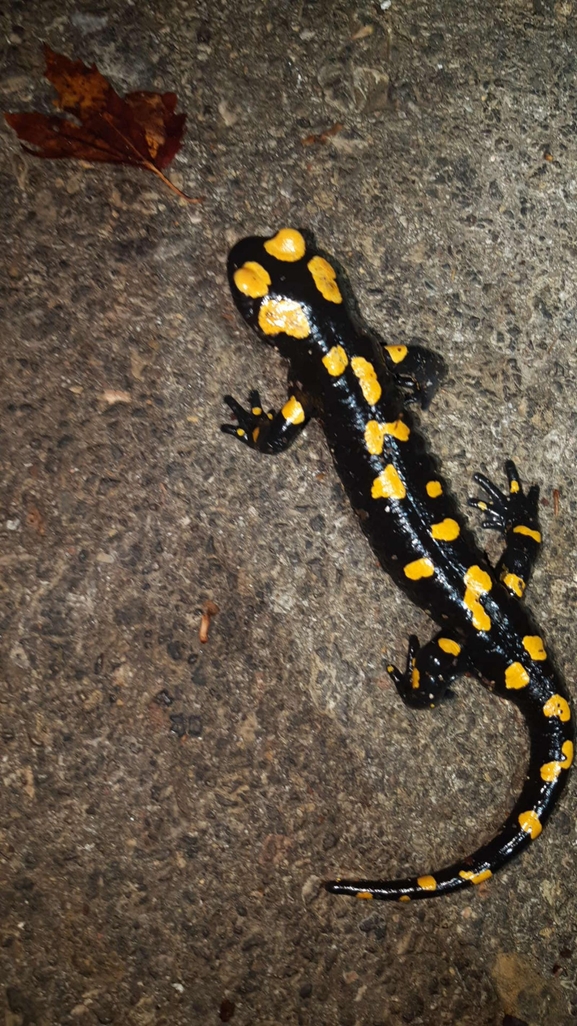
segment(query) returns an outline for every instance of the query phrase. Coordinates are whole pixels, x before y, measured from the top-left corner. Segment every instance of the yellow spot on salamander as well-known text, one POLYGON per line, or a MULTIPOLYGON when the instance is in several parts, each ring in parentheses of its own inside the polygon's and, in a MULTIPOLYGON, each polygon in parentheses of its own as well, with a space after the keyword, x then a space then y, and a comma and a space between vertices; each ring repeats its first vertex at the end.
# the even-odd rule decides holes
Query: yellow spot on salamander
POLYGON ((561 773, 561 765, 560 761, 552 761, 542 765, 540 769, 540 776, 545 782, 552 783, 558 778, 561 773))
POLYGON ((510 484, 510 494, 517 494, 520 490, 520 486, 519 481, 515 480, 512 480, 510 484))
POLYGON ((540 532, 532 529, 523 525, 513 527, 513 533, 515 533, 530 537, 536 542, 540 544, 542 539, 540 532))
POLYGON ((411 687, 414 689, 418 689, 420 685, 420 674, 419 670, 415 667, 413 667, 411 677, 411 687))
POLYGON ((400 441, 406 442, 410 435, 410 429, 404 422, 399 419, 393 422, 379 423, 374 420, 368 421, 365 428, 365 443, 369 452, 374 455, 380 455, 383 449, 384 437, 388 435, 393 437, 400 441))
POLYGON ((364 398, 371 405, 375 405, 380 399, 382 392, 381 386, 378 380, 375 369, 371 363, 362 357, 354 357, 351 361, 351 366, 360 383, 364 398))
POLYGON ((241 428, 237 428, 236 431, 237 436, 239 437, 243 437, 246 435, 246 431, 245 430, 241 428))
POLYGON ((433 891, 437 889, 437 882, 435 878, 431 875, 425 875, 417 878, 417 882, 418 886, 425 890, 433 891))
POLYGON ((272 256, 281 261, 288 262, 296 262, 304 256, 306 249, 306 243, 301 233, 295 229, 285 228, 280 230, 276 235, 264 243, 265 250, 272 256))
POLYGON ((307 265, 315 284, 318 290, 327 301, 337 304, 342 303, 342 296, 340 291, 336 282, 336 273, 332 266, 323 258, 319 256, 314 256, 307 265))
POLYGON ((514 662, 505 669, 505 686, 509 689, 520 689, 526 687, 529 683, 529 675, 520 662, 514 662))
POLYGON ((437 480, 432 480, 426 483, 426 491, 429 497, 434 498, 439 497, 442 493, 442 487, 441 483, 437 480))
POLYGON ((540 771, 540 776, 545 782, 552 783, 558 778, 561 773, 561 761, 552 761, 541 766, 540 771))
POLYGON ((451 518, 446 518, 442 521, 431 525, 430 533, 435 540, 452 541, 456 539, 460 533, 460 528, 457 522, 451 518))
POLYGON ((526 587, 526 583, 522 578, 515 574, 511 573, 506 573, 502 579, 503 583, 516 595, 520 598, 523 596, 526 587))
POLYGON ((288 424, 299 424, 305 421, 305 413, 303 407, 293 395, 283 407, 281 412, 288 424))
POLYGON ((522 829, 530 835, 533 840, 537 838, 542 831, 542 826, 535 811, 531 810, 520 814, 518 818, 518 821, 522 829))
POLYGON ((399 902, 404 902, 402 903, 410 902, 411 899, 409 895, 404 894, 399 897, 399 902))
POLYGON ((522 642, 524 647, 534 661, 541 661, 546 659, 547 655, 542 639, 538 636, 524 636, 522 642))
POLYGON ((256 443, 258 439, 260 432, 260 427, 257 426, 252 432, 252 439, 254 443, 256 443))
POLYGON ((263 411, 261 407, 256 406, 251 408, 251 412, 253 416, 261 416, 263 412, 263 411))
POLYGON ((459 875, 462 879, 470 881, 472 884, 477 885, 492 877, 492 872, 489 868, 478 872, 463 870, 459 871, 459 875))
POLYGON ((563 769, 568 770, 573 763, 574 753, 574 747, 572 742, 568 740, 563 743, 562 748, 563 759, 552 761, 541 766, 540 773, 542 779, 547 782, 554 782, 558 777, 563 769))
POLYGON ((253 261, 248 261, 234 273, 233 278, 235 284, 239 291, 251 298, 261 298, 267 295, 271 280, 270 276, 264 267, 258 263, 253 261))
POLYGON ((348 364, 348 358, 342 346, 333 346, 322 359, 322 362, 330 374, 336 377, 341 375, 344 371, 348 364))
POLYGON ((423 557, 405 565, 404 572, 407 577, 412 580, 417 580, 430 577, 434 574, 434 565, 428 557, 423 557))
POLYGON ((384 498, 387 499, 404 499, 406 495, 406 488, 397 471, 392 464, 388 464, 385 468, 373 482, 371 493, 374 499, 384 498))
POLYGON ((385 429, 385 424, 380 424, 374 420, 369 420, 366 425, 364 434, 365 440, 365 444, 369 452, 373 455, 381 455, 384 443, 385 429))
POLYGON ((386 422, 384 426, 385 428, 385 433, 395 438, 399 441, 405 442, 409 439, 410 433, 409 428, 402 420, 398 419, 393 422, 386 422))
POLYGON ((465 588, 464 603, 471 613, 473 626, 480 631, 488 631, 491 627, 491 620, 481 604, 479 596, 491 590, 492 582, 489 574, 477 565, 472 565, 464 575, 465 588))
POLYGON ((569 721, 570 717, 570 709, 567 701, 561 696, 555 693, 543 706, 543 712, 546 717, 557 717, 563 722, 569 721))
POLYGON ((258 321, 261 330, 268 335, 276 335, 283 332, 292 337, 303 339, 310 335, 310 325, 301 304, 293 300, 280 299, 282 300, 264 299, 259 310, 258 321))
POLYGON ((451 639, 442 637, 438 639, 438 644, 442 651, 446 653, 454 656, 458 656, 461 651, 461 646, 456 642, 451 639))
POLYGON ((407 355, 409 349, 404 345, 390 345, 384 347, 391 359, 395 363, 399 363, 403 361, 407 355))
POLYGON ((361 891, 356 894, 356 898, 358 899, 365 900, 372 900, 374 896, 373 895, 373 894, 367 891, 361 891))

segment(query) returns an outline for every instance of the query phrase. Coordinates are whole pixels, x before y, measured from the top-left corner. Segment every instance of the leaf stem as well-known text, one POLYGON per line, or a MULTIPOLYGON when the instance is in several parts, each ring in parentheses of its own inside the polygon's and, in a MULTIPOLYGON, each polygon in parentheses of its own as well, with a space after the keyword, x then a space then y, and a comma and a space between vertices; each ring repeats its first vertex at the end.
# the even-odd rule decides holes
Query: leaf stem
POLYGON ((191 197, 186 194, 167 178, 159 168, 157 168, 153 162, 142 155, 138 149, 132 142, 114 123, 111 116, 107 113, 103 113, 101 116, 120 137, 127 146, 131 149, 138 159, 139 165, 157 175, 163 182, 167 186, 186 202, 192 204, 197 204, 203 202, 204 197, 191 197))

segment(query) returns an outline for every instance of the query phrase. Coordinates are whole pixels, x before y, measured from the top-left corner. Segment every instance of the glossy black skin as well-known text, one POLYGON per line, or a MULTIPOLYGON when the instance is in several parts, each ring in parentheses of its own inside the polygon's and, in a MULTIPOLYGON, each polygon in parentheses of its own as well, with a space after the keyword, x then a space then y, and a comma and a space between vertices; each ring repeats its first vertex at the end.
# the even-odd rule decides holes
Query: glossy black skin
POLYGON ((231 250, 228 266, 232 295, 243 317, 264 341, 274 345, 289 362, 289 394, 301 402, 306 418, 300 425, 288 424, 282 412, 271 417, 260 411, 258 392, 251 393, 251 405, 258 413, 248 413, 231 397, 226 397, 239 423, 222 428, 261 453, 276 454, 287 448, 313 415, 322 425, 337 470, 364 532, 384 569, 415 604, 426 610, 441 629, 430 643, 421 649, 412 637, 406 672, 388 667, 403 700, 414 707, 428 708, 438 704, 455 678, 466 671, 500 696, 515 702, 524 715, 530 732, 530 762, 525 785, 514 809, 496 838, 467 858, 433 874, 435 887, 420 885, 419 879, 334 881, 324 884, 330 892, 389 900, 427 898, 472 885, 460 872, 489 875, 529 844, 532 836, 517 821, 520 814, 534 811, 543 826, 569 775, 564 767, 552 782, 541 779, 542 765, 567 759, 562 747, 573 738, 572 721, 543 713, 543 705, 554 695, 569 703, 568 695, 549 658, 531 659, 521 639, 540 635, 530 612, 501 578, 512 573, 526 585, 538 550, 537 487, 524 494, 513 463, 508 462, 509 494, 504 494, 480 474, 475 477, 487 496, 469 501, 486 512, 485 525, 502 531, 507 545, 498 566, 493 568, 468 527, 407 406, 416 399, 426 406, 438 382, 443 361, 420 347, 410 347, 403 361, 395 363, 378 339, 363 329, 344 303, 328 302, 319 292, 308 269, 308 262, 318 251, 304 232, 308 248, 303 258, 293 262, 279 261, 262 248, 267 239, 254 237, 242 240, 231 250), (248 261, 256 261, 272 278, 267 298, 296 300, 302 306, 311 328, 308 338, 264 334, 257 322, 261 299, 241 294, 233 276, 248 261), (479 602, 491 621, 489 630, 475 628, 471 611, 464 603, 466 573, 472 566, 488 576, 491 590, 482 594, 479 602), (370 454, 365 443, 365 427, 369 419, 388 424, 400 420, 411 430, 407 441, 386 435, 382 455, 370 454), (350 362, 357 355, 373 365, 382 391, 377 403, 369 404, 350 362), (406 495, 399 499, 372 498, 373 481, 391 464, 406 487, 406 495), (330 375, 321 359, 335 346, 343 347, 349 362, 342 375, 330 375), (410 581, 403 567, 423 556, 433 561, 434 575, 410 581), (434 540, 430 526, 447 518, 459 524, 459 536, 452 541, 434 540), (529 673, 529 684, 520 688, 506 687, 505 669, 518 662, 529 673), (448 639, 461 648, 458 655, 441 650, 438 638, 448 639), (443 493, 433 498, 427 494, 426 484, 439 481, 443 493), (419 670, 419 687, 411 684, 414 666, 419 670), (529 529, 529 534, 514 531, 520 524, 529 529))

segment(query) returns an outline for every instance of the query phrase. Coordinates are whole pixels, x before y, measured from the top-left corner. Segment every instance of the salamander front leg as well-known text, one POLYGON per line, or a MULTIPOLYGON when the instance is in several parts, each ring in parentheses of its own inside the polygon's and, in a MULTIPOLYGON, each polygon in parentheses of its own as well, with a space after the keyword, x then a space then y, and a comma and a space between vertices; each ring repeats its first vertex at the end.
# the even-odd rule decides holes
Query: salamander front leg
POLYGON ((307 412, 305 400, 301 401, 294 395, 290 396, 280 412, 264 411, 258 391, 252 390, 249 396, 250 410, 246 410, 230 395, 225 396, 224 400, 232 411, 238 424, 222 424, 221 430, 236 437, 251 448, 267 454, 278 454, 284 452, 291 445, 310 419, 310 412, 307 412))
POLYGON ((403 674, 393 665, 388 665, 387 669, 404 703, 413 708, 434 708, 440 701, 450 696, 449 685, 462 673, 462 646, 450 632, 439 632, 427 645, 420 647, 418 639, 415 635, 410 635, 406 669, 403 674))
POLYGON ((418 344, 408 345, 389 345, 383 347, 384 354, 389 370, 394 376, 401 388, 408 392, 407 401, 419 403, 424 410, 428 407, 446 374, 446 364, 442 357, 436 353, 418 344))
POLYGON ((509 495, 505 494, 483 474, 475 474, 474 479, 490 498, 468 498, 469 505, 480 509, 485 515, 482 527, 499 531, 505 536, 506 546, 496 568, 497 575, 511 593, 522 598, 541 545, 541 536, 538 513, 539 487, 534 484, 524 493, 515 464, 509 459, 505 464, 509 487, 509 495))

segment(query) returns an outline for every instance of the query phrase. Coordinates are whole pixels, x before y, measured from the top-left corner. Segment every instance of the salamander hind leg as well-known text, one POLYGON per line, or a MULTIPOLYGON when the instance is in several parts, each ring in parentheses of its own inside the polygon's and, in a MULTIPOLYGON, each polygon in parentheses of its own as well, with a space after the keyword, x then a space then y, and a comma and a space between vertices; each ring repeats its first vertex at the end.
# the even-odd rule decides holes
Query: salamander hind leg
POLYGON ((222 424, 220 430, 237 438, 244 444, 263 453, 274 455, 285 451, 296 439, 310 418, 310 414, 304 402, 299 401, 294 394, 290 396, 280 412, 264 411, 258 391, 252 390, 249 396, 250 409, 246 410, 230 395, 225 396, 224 400, 235 416, 237 424, 222 424))
POLYGON ((388 665, 387 669, 404 703, 413 708, 434 708, 442 700, 453 695, 449 690, 450 684, 462 673, 462 646, 450 632, 439 632, 429 643, 421 647, 415 634, 410 636, 405 673, 401 673, 394 665, 388 665))
POLYGON ((479 509, 486 515, 482 527, 500 531, 505 538, 506 546, 496 568, 497 575, 510 592, 521 599, 523 595, 541 546, 541 534, 538 516, 539 487, 534 483, 525 494, 515 464, 509 459, 505 464, 509 487, 508 496, 483 474, 475 474, 474 479, 487 494, 488 498, 474 497, 469 499, 469 505, 479 509))

